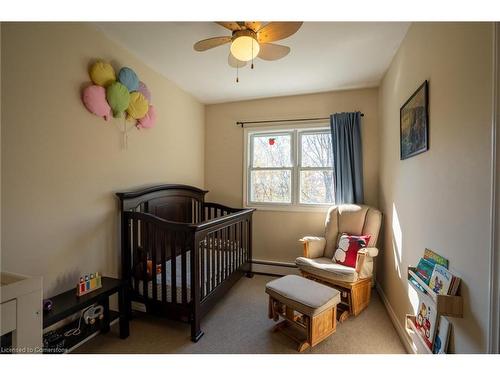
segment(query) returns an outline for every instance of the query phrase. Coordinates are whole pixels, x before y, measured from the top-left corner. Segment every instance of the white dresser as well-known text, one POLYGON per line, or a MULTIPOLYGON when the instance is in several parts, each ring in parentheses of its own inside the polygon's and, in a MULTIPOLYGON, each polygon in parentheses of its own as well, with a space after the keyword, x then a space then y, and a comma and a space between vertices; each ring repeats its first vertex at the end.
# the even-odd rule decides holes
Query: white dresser
POLYGON ((42 302, 43 295, 42 288, 42 279, 6 272, 0 272, 0 336, 8 334, 12 334, 12 353, 41 353, 42 349, 42 323, 43 319, 42 302))

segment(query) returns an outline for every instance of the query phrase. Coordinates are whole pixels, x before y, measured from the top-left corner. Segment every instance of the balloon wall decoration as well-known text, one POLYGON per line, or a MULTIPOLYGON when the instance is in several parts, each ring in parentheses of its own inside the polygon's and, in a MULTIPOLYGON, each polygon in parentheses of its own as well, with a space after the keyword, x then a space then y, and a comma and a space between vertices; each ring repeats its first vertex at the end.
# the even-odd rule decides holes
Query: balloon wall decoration
POLYGON ((142 118, 138 120, 138 122, 137 126, 139 129, 144 128, 151 128, 155 125, 156 119, 156 111, 154 107, 155 106, 150 105, 147 114, 142 118))
MULTIPOLYGON (((82 95, 82 101, 89 112, 103 118, 108 121, 111 115, 116 118, 122 117, 125 111, 127 113, 126 120, 133 121, 138 129, 144 128, 145 129, 154 127, 157 117, 155 108, 151 104, 151 92, 145 83, 140 81, 135 71, 128 67, 122 67, 116 76, 115 70, 111 64, 105 61, 99 60, 92 64, 89 70, 89 75, 92 83, 83 90, 82 95)), ((126 144, 127 127, 124 122, 124 138, 126 144)))
POLYGON ((127 110, 127 121, 132 119, 137 120, 145 116, 149 109, 149 105, 147 100, 142 93, 135 91, 130 94, 130 99, 129 104, 127 110))
POLYGON ((89 74, 91 79, 93 83, 100 86, 105 87, 116 81, 116 77, 115 72, 113 68, 108 62, 98 61, 91 66, 89 74))
POLYGON ((118 77, 119 82, 126 86, 128 88, 129 92, 136 91, 139 89, 139 80, 135 72, 131 69, 127 67, 123 67, 119 72, 118 77))
POLYGON ((130 100, 130 94, 126 86, 119 82, 115 82, 107 87, 106 92, 106 98, 113 112, 113 117, 122 117, 124 111, 128 108, 130 100))
POLYGON ((141 81, 140 80, 138 91, 141 92, 148 101, 149 102, 151 102, 151 95, 150 91, 146 85, 146 84, 141 81))
POLYGON ((111 114, 111 109, 106 99, 106 92, 105 88, 100 86, 94 85, 90 85, 84 89, 82 99, 87 109, 92 113, 100 117, 103 117, 107 122, 111 114))

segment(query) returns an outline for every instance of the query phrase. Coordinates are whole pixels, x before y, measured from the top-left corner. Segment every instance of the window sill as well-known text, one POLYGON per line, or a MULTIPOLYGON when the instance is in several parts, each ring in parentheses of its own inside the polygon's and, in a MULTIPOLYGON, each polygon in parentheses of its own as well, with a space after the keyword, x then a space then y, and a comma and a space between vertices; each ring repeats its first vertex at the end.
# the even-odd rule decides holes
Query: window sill
POLYGON ((311 212, 326 213, 330 207, 334 206, 334 204, 328 205, 320 205, 322 206, 314 205, 291 205, 269 204, 243 204, 244 208, 253 208, 260 211, 265 211, 288 212, 311 212))

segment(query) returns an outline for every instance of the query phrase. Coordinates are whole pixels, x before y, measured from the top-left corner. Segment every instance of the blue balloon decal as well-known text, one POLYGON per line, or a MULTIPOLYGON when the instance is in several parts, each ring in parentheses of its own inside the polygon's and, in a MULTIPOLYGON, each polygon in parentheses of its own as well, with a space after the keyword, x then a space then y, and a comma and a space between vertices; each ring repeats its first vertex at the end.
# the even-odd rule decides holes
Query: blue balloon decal
POLYGON ((119 72, 118 77, 118 81, 122 84, 126 86, 129 91, 129 92, 136 91, 138 90, 139 86, 139 81, 138 77, 135 72, 131 69, 127 67, 123 67, 119 72))

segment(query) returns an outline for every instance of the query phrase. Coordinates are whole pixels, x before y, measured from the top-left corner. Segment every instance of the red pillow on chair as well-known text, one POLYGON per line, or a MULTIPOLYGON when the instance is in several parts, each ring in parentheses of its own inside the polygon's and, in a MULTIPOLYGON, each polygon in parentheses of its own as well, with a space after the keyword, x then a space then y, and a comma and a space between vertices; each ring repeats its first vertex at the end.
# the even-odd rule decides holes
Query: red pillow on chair
POLYGON ((356 266, 357 254, 359 250, 366 247, 369 242, 371 235, 366 235, 358 236, 342 233, 339 239, 338 243, 337 248, 334 254, 333 261, 340 264, 350 267, 355 268, 356 266))

